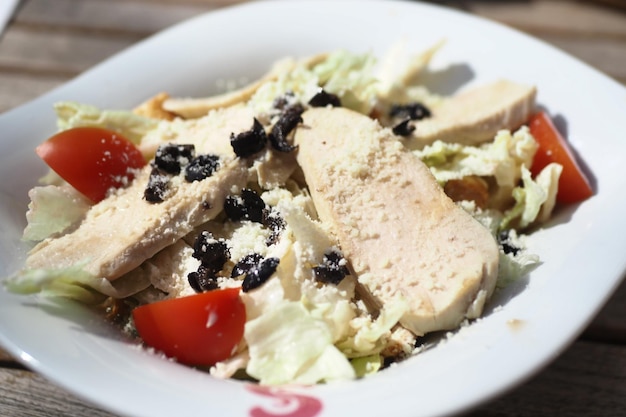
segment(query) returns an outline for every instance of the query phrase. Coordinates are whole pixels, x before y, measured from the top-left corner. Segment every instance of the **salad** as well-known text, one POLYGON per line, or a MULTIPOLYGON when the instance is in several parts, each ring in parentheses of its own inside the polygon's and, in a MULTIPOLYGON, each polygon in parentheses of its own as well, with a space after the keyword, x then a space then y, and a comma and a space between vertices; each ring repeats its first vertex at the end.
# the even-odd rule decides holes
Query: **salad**
POLYGON ((556 206, 586 200, 593 190, 546 112, 536 109, 534 88, 503 79, 450 97, 433 94, 419 79, 440 44, 399 64, 397 49, 380 62, 373 55, 339 51, 301 59, 287 58, 276 63, 266 76, 250 84, 206 98, 178 98, 162 93, 131 110, 104 110, 84 103, 62 102, 55 104, 59 130, 35 150, 51 170, 31 192, 24 239, 34 243, 24 267, 5 282, 10 291, 71 298, 99 309, 143 345, 187 365, 203 368, 216 377, 250 379, 266 385, 319 383, 367 376, 418 353, 425 334, 455 329, 480 316, 495 291, 532 270, 540 261, 525 245, 524 237, 549 219, 556 206))

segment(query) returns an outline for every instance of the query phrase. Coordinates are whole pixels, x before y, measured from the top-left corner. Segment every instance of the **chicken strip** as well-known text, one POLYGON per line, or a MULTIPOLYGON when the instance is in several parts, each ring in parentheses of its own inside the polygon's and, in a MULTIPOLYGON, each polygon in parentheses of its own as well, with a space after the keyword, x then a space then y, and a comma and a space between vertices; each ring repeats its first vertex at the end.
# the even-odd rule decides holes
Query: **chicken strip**
POLYGON ((226 196, 245 185, 248 175, 247 162, 235 156, 230 145, 230 135, 249 129, 253 119, 250 111, 242 106, 212 113, 200 123, 189 128, 180 137, 172 138, 173 143, 194 144, 197 154, 213 153, 220 156, 219 167, 213 175, 200 181, 187 182, 180 174, 170 180, 166 197, 163 202, 153 203, 146 201, 144 194, 152 169, 149 165, 141 171, 127 188, 118 190, 91 208, 83 222, 75 231, 57 238, 46 239, 32 249, 26 261, 26 268, 62 269, 77 264, 84 264, 83 269, 94 276, 113 280, 132 270, 164 248, 172 244, 190 232, 196 227, 210 220, 222 211, 226 196))
POLYGON ((535 108, 536 88, 504 80, 500 80, 493 83, 472 89, 458 95, 444 102, 440 105, 432 109, 432 117, 423 119, 415 123, 415 129, 412 134, 407 137, 406 145, 412 149, 421 149, 437 140, 460 143, 467 145, 475 145, 493 140, 497 132, 503 129, 514 130, 520 127, 527 120, 535 108))
POLYGON ((481 314, 486 301, 494 291, 497 276, 499 253, 498 245, 489 231, 447 197, 426 166, 399 141, 391 132, 369 118, 343 108, 316 108, 303 113, 303 125, 296 130, 295 141, 299 148, 297 158, 302 168, 320 219, 328 225, 364 287, 383 305, 397 301, 398 297, 404 298, 410 307, 399 322, 417 336, 432 331, 455 328, 466 318, 475 318, 481 314))

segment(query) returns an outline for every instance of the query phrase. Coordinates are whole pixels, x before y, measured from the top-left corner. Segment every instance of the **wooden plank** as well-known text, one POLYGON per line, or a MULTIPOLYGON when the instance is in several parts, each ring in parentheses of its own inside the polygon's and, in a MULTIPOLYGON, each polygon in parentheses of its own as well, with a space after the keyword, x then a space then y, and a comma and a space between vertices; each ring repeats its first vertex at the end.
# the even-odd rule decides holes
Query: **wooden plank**
MULTIPOLYGON (((151 4, 166 4, 189 5, 206 6, 204 7, 219 8, 226 7, 244 3, 250 3, 259 0, 131 0, 137 2, 151 4)), ((128 0, 107 0, 113 2, 124 2, 128 0)), ((87 1, 102 1, 100 0, 84 0, 87 1)))
MULTIPOLYGON (((220 1, 202 0, 173 1, 163 0, 133 0, 129 1, 113 0, 114 8, 110 1, 106 2, 91 0, 30 0, 26 2, 14 20, 17 25, 41 26, 52 25, 89 30, 122 30, 146 34, 208 11, 246 2, 242 0, 224 0, 220 1)), ((571 36, 626 38, 626 15, 612 9, 582 2, 560 1, 532 1, 526 2, 458 1, 442 2, 449 6, 464 9, 472 13, 533 33, 564 34, 571 36)))
POLYGON ((50 383, 39 375, 26 370, 0 368, 0 414, 4 417, 76 417, 80 416, 101 417, 113 417, 114 415, 91 406, 71 395, 64 390, 50 383))
POLYGON ((540 416, 601 417, 620 414, 616 410, 626 410, 626 347, 600 344, 578 341, 549 367, 534 378, 512 392, 486 404, 467 414, 467 417, 540 416))
POLYGON ((624 10, 626 10, 626 2, 623 0, 587 0, 593 3, 601 4, 614 7, 614 8, 618 8, 624 10))
POLYGON ((134 33, 144 36, 189 18, 219 7, 212 4, 180 4, 179 2, 163 3, 151 1, 121 1, 112 6, 110 2, 78 0, 31 0, 26 2, 15 21, 17 27, 41 28, 63 27, 64 30, 82 30, 92 32, 123 32, 134 33))
POLYGON ((590 3, 570 1, 533 1, 519 2, 509 1, 497 2, 481 0, 468 2, 462 1, 453 1, 445 2, 450 6, 460 8, 475 14, 507 25, 541 39, 574 56, 620 82, 626 85, 626 68, 623 64, 626 60, 626 15, 623 11, 590 3))
MULTIPOLYGON (((155 1, 133 2, 122 2, 113 9, 108 2, 69 0, 30 0, 18 15, 16 25, 8 31, 0 46, 0 66, 47 68, 52 71, 79 71, 87 68, 115 52, 139 40, 153 32, 207 10, 207 6, 161 4, 155 1), (29 48, 22 48, 30 39, 29 48), (123 13, 118 12, 117 8, 124 8, 123 13)), ((589 26, 587 15, 572 7, 570 2, 549 2, 532 2, 526 9, 515 3, 505 2, 487 7, 481 2, 471 2, 471 11, 486 17, 497 19, 535 35, 583 60, 621 82, 626 81, 626 68, 621 64, 626 54, 626 17, 619 13, 598 12, 599 7, 582 9, 595 11, 589 14, 594 26, 589 26), (605 28, 603 32, 616 36, 601 38, 591 36, 591 30, 584 27, 605 28), (565 25, 562 30, 548 30, 552 21, 566 21, 574 23, 565 25), (567 12, 573 15, 567 19, 557 19, 558 14, 567 12)))
POLYGON ((181 5, 177 2, 139 1, 121 1, 112 8, 109 2, 89 0, 28 0, 16 16, 16 22, 0 41, 0 113, 38 96, 154 32, 205 11, 234 4, 239 1, 227 0, 219 2, 195 2, 181 5))
POLYGON ((559 34, 578 37, 582 36, 591 37, 617 38, 626 41, 626 15, 621 11, 581 1, 541 1, 535 0, 519 2, 515 1, 506 1, 498 2, 481 0, 477 1, 465 2, 469 11, 484 17, 495 20, 531 33, 559 34))
POLYGON ((86 34, 75 36, 70 33, 26 30, 19 27, 12 27, 5 35, 0 46, 0 71, 18 71, 31 72, 36 71, 44 73, 62 74, 71 76, 86 70, 93 65, 140 40, 141 36, 136 35, 112 36, 101 36, 86 34))
POLYGON ((582 338, 586 340, 591 340, 599 342, 612 343, 626 345, 626 280, 618 288, 601 311, 584 332, 582 338))
MULTIPOLYGON (((68 0, 30 0, 20 12, 17 21, 23 23, 10 29, 0 44, 0 73, 5 71, 44 72, 72 76, 141 39, 152 30, 156 30, 185 18, 208 6, 196 6, 163 4, 155 1, 122 2, 113 9, 108 2, 68 0), (116 11, 118 7, 125 7, 123 14, 116 11), (82 24, 86 33, 76 31, 82 24), (155 22, 142 27, 140 22, 155 22), (147 13, 149 18, 142 17, 137 13, 147 13), (47 22, 45 27, 36 26, 42 22, 47 22), (73 23, 75 29, 67 29, 73 23)), ((626 82, 626 67, 620 64, 626 54, 626 43, 617 39, 577 39, 561 34, 547 33, 543 31, 541 36, 547 41, 580 58, 621 82, 626 82)), ((507 2, 488 11, 501 9, 500 14, 493 12, 488 16, 504 20, 509 16, 522 16, 508 19, 522 28, 533 16, 540 15, 545 8, 542 4, 549 3, 553 14, 561 10, 550 2, 531 3, 531 12, 518 13, 516 8, 507 2)), ((601 13, 601 17, 609 22, 597 20, 596 25, 605 24, 617 31, 626 26, 613 23, 612 14, 601 13)), ((481 13, 481 2, 471 3, 477 13, 481 13)), ((616 21, 624 23, 624 17, 617 13, 616 21)), ((574 19, 577 24, 583 18, 574 19)), ((542 23, 548 26, 550 19, 542 23)))
MULTIPOLYGON (((195 5, 215 8, 219 8, 231 6, 244 3, 249 3, 258 0, 133 0, 133 1, 152 4, 167 4, 190 5, 195 5)), ((110 0, 112 1, 123 2, 127 0, 110 0)))

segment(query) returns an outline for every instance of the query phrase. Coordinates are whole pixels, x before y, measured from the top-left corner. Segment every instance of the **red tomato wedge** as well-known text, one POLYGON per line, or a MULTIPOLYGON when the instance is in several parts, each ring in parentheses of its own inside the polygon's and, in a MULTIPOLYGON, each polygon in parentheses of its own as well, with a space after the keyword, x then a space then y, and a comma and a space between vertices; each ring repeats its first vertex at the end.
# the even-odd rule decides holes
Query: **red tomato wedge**
POLYGON ((184 364, 198 366, 209 366, 232 356, 243 336, 246 317, 245 306, 239 296, 239 287, 206 292, 184 297, 160 301, 135 308, 132 313, 137 331, 146 344, 184 364))
POLYGON ((530 117, 529 123, 530 132, 538 143, 539 147, 535 155, 531 169, 532 176, 535 176, 546 166, 550 163, 555 162, 562 165, 563 169, 559 181, 557 200, 562 203, 574 203, 582 201, 592 196, 593 192, 589 181, 578 164, 575 157, 568 144, 556 128, 548 115, 544 112, 539 112, 530 117))
POLYGON ((118 188, 134 178, 133 170, 144 166, 146 162, 139 149, 131 142, 115 132, 100 128, 92 127, 78 127, 63 131, 51 137, 36 148, 36 153, 60 176, 71 185, 94 202, 98 202, 105 198, 110 188, 118 188))

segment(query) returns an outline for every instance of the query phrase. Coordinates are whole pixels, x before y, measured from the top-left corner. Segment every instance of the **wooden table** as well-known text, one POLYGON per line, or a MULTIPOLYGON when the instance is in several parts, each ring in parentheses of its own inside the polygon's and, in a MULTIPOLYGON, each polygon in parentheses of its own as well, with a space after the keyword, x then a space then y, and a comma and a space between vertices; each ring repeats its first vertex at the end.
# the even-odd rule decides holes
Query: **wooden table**
MULTIPOLYGON (((0 112, 13 108, 57 86, 118 51, 165 27, 200 13, 244 1, 234 0, 24 0, 0 42, 0 112)), ((543 371, 513 391, 470 412, 468 416, 626 416, 626 283, 619 288, 583 334, 557 359, 543 371)), ((576 56, 621 82, 626 84, 626 2, 622 0, 584 1, 485 1, 462 0, 439 2, 499 21, 540 38, 576 56)), ((0 416, 82 416, 103 417, 112 415, 90 405, 50 383, 45 378, 26 369, 0 350, 0 416)))

